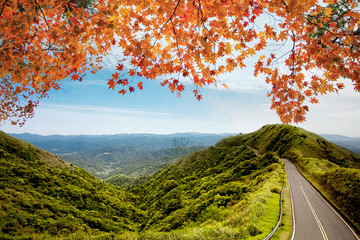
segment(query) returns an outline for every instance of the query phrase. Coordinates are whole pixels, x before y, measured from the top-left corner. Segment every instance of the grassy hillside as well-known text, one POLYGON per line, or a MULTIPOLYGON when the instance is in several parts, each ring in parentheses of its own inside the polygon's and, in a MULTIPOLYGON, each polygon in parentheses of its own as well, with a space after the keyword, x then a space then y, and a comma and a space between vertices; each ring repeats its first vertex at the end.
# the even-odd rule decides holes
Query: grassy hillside
POLYGON ((235 147, 212 147, 192 154, 175 164, 164 169, 150 179, 138 185, 130 191, 126 191, 99 180, 82 169, 63 161, 54 155, 0 132, 0 239, 152 239, 263 239, 276 224, 278 216, 279 193, 284 179, 283 166, 275 155, 270 153, 259 156, 245 146, 235 147))
POLYGON ((300 128, 287 125, 267 125, 255 132, 248 134, 240 135, 233 137, 224 138, 216 144, 217 147, 248 145, 258 149, 261 154, 270 151, 276 152, 281 157, 287 158, 293 161, 303 173, 321 192, 329 200, 349 219, 358 230, 360 230, 360 157, 359 157, 313 133, 300 128))
POLYGON ((270 153, 257 157, 254 152, 245 146, 239 147, 213 147, 197 152, 186 157, 176 164, 166 168, 148 181, 132 190, 135 195, 142 196, 141 208, 148 211, 148 218, 143 228, 143 237, 155 237, 155 239, 246 239, 251 238, 262 239, 268 235, 276 224, 278 214, 279 194, 284 178, 283 166, 275 155, 270 153))
POLYGON ((122 174, 118 174, 116 175, 103 180, 110 184, 121 187, 121 188, 128 189, 132 187, 145 181, 146 180, 151 178, 151 176, 134 177, 130 177, 126 175, 122 174))
POLYGON ((0 132, 0 239, 30 238, 34 235, 40 234, 57 235, 65 235, 78 231, 88 232, 96 235, 97 232, 115 232, 132 231, 138 228, 145 216, 143 212, 136 207, 137 197, 132 194, 103 182, 81 169, 63 161, 53 154, 49 153, 29 144, 0 132))
MULTIPOLYGON (((360 158, 314 134, 299 128, 286 125, 267 125, 255 132, 226 138, 218 142, 215 146, 190 154, 174 164, 165 168, 147 180, 120 175, 109 180, 122 184, 130 190, 124 190, 99 180, 84 170, 62 160, 53 154, 0 132, 0 239, 167 239, 263 239, 276 224, 278 216, 279 193, 284 179, 284 167, 278 156, 291 159, 312 183, 359 228, 360 218, 360 158), (260 150, 259 157, 247 145, 260 150)), ((102 160, 114 163, 116 157, 102 154, 102 160)), ((160 151, 153 151, 156 156, 169 155, 160 151)), ((151 168, 153 162, 149 161, 143 168, 151 168)), ((174 153, 183 155, 183 147, 174 153)))
POLYGON ((92 174, 101 179, 105 179, 116 175, 121 174, 134 178, 151 175, 165 167, 175 163, 183 157, 193 152, 206 148, 203 146, 178 147, 155 150, 131 146, 125 146, 121 147, 107 147, 95 148, 86 152, 82 152, 63 155, 59 155, 66 161, 72 163, 87 170, 92 174))

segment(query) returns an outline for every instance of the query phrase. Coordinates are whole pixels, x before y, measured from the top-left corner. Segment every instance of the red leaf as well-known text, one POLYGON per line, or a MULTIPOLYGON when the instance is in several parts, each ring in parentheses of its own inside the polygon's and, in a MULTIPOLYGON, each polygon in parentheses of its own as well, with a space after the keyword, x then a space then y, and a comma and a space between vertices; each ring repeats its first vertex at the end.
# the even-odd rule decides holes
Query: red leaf
POLYGON ((159 84, 163 87, 169 83, 169 81, 167 80, 165 80, 159 84))
POLYGON ((81 79, 79 75, 77 74, 73 74, 71 77, 72 80, 75 81, 81 79))
POLYGON ((135 75, 135 70, 134 69, 130 69, 129 72, 130 77, 131 76, 135 75))
POLYGON ((127 91, 123 89, 118 92, 120 94, 126 95, 125 94, 127 91))
POLYGON ((112 74, 112 78, 115 80, 119 79, 119 73, 117 72, 114 74, 112 74))
POLYGON ((143 88, 143 86, 141 81, 139 81, 137 86, 141 91, 143 88))
POLYGON ((116 65, 116 70, 121 71, 123 70, 123 64, 118 63, 117 67, 116 65))
POLYGON ((108 81, 109 89, 115 90, 114 89, 116 85, 115 81, 112 79, 111 79, 108 81))
POLYGON ((184 86, 185 85, 181 84, 177 86, 177 91, 182 92, 184 90, 184 86))

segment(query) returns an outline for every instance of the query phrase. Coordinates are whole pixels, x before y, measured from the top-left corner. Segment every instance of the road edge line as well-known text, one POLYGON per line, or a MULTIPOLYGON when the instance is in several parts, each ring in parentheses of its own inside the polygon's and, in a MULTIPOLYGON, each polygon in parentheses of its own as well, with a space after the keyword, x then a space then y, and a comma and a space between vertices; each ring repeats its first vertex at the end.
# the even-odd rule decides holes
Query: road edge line
POLYGON ((324 201, 330 208, 345 224, 351 231, 353 234, 357 239, 358 240, 360 240, 360 239, 353 228, 349 225, 347 221, 345 221, 345 220, 332 205, 319 191, 302 173, 302 172, 299 171, 304 177, 307 181, 307 182, 311 188, 313 188, 319 197, 324 200, 324 201))
POLYGON ((293 240, 294 239, 296 226, 295 223, 295 215, 294 211, 295 211, 293 202, 293 198, 292 193, 290 181, 288 179, 289 184, 290 198, 292 211, 293 229, 291 240, 293 240))
POLYGON ((295 164, 294 164, 296 168, 299 172, 306 180, 306 181, 315 191, 325 202, 330 208, 333 212, 337 213, 336 214, 345 224, 351 231, 356 238, 358 240, 360 240, 359 235, 358 237, 357 231, 353 229, 354 228, 350 226, 352 225, 350 224, 341 216, 341 212, 338 210, 337 210, 335 206, 333 206, 331 202, 317 189, 299 169, 297 165, 295 164))

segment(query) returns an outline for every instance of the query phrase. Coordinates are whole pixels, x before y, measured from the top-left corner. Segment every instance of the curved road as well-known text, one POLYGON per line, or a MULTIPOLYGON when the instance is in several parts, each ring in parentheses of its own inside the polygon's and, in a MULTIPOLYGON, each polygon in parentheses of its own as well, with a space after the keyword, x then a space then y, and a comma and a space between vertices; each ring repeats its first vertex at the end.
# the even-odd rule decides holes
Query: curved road
POLYGON ((352 230, 323 198, 319 194, 300 173, 295 166, 295 165, 286 159, 280 159, 285 163, 287 171, 287 175, 290 186, 291 196, 293 207, 293 212, 294 220, 293 224, 294 234, 292 239, 299 240, 360 240, 352 230))

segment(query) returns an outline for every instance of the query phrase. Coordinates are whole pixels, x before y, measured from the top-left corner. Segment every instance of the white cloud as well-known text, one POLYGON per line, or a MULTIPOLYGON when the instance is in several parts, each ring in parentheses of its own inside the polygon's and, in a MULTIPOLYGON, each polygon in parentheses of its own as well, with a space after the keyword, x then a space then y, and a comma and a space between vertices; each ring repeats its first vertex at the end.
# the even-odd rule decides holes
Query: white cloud
POLYGON ((78 106, 56 105, 48 105, 36 109, 36 115, 34 119, 30 119, 23 128, 7 125, 3 130, 9 133, 27 132, 45 135, 54 134, 74 135, 81 134, 105 134, 128 133, 153 133, 164 134, 178 132, 221 132, 223 125, 212 119, 198 119, 191 116, 173 116, 172 114, 159 112, 152 112, 134 109, 122 109, 92 106, 78 106))
POLYGON ((313 132, 320 133, 338 134, 355 137, 360 137, 360 128, 358 127, 360 122, 360 93, 356 93, 353 89, 349 80, 345 80, 345 85, 348 86, 337 94, 335 93, 322 96, 319 97, 319 104, 311 105, 309 107, 309 112, 305 123, 299 124, 299 126, 313 132))
POLYGON ((123 108, 107 107, 103 106, 83 105, 71 105, 49 104, 43 104, 38 108, 49 109, 50 109, 54 111, 85 113, 84 112, 95 114, 101 114, 110 115, 108 114, 114 115, 112 114, 119 115, 137 115, 158 116, 171 116, 171 114, 167 113, 157 112, 153 112, 144 110, 129 108, 123 108))
POLYGON ((89 86, 105 86, 107 85, 107 81, 105 80, 100 80, 90 79, 86 79, 80 82, 78 82, 78 85, 89 86))

